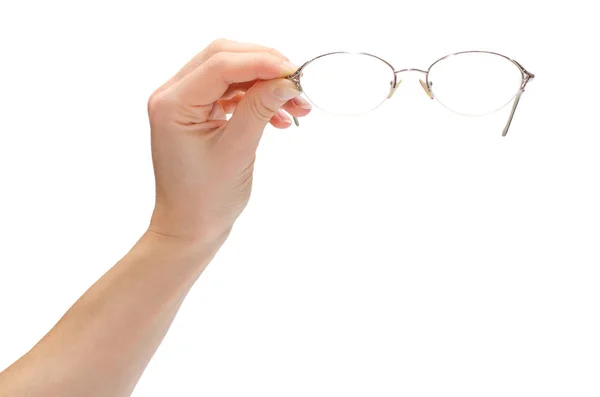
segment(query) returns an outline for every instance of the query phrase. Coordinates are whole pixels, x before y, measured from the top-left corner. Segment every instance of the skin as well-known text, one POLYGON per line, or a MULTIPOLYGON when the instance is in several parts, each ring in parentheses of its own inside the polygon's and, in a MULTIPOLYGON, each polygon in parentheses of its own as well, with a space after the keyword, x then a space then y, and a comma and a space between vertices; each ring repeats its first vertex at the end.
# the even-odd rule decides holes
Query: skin
POLYGON ((254 44, 240 43, 221 39, 215 41, 192 59, 175 75, 152 94, 148 103, 156 187, 155 207, 147 230, 131 250, 84 294, 48 333, 26 354, 0 374, 0 397, 81 397, 118 397, 130 395, 151 358, 162 341, 188 292, 227 238, 236 220, 247 204, 250 197, 255 153, 265 127, 269 123, 277 128, 288 128, 292 123, 287 113, 297 117, 307 116, 311 106, 301 98, 294 84, 284 78, 298 68, 277 51, 254 44))

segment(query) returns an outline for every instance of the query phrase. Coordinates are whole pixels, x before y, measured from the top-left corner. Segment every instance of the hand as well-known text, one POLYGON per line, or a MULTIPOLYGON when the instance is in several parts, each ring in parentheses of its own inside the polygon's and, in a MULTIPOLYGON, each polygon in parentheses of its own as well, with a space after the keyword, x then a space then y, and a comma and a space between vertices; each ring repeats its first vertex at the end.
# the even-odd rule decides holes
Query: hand
POLYGON ((165 236, 189 239, 216 239, 229 234, 234 222, 244 209, 250 197, 255 153, 265 126, 269 123, 278 128, 288 128, 292 121, 281 109, 296 117, 306 116, 310 111, 310 104, 297 96, 301 94, 292 82, 282 78, 295 72, 297 67, 277 51, 257 45, 218 39, 193 58, 172 78, 152 94, 148 104, 156 185, 156 202, 149 230, 165 236), (225 119, 228 113, 233 113, 230 119, 225 119))

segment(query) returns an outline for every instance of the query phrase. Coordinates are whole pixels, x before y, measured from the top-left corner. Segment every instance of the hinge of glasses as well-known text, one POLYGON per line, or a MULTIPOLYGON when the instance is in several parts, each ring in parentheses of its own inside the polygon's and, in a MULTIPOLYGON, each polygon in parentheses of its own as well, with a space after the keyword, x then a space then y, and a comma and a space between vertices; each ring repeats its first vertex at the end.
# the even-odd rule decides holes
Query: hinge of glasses
POLYGON ((529 81, 535 77, 533 73, 531 73, 525 69, 524 68, 522 69, 525 76, 525 77, 522 83, 521 91, 524 91, 526 86, 529 81))
POLYGON ((524 73, 526 74, 528 80, 531 79, 532 79, 536 76, 534 74, 524 69, 524 73))
POLYGON ((301 92, 302 90, 300 84, 300 79, 301 71, 300 69, 293 74, 287 77, 287 79, 293 82, 301 92))
POLYGON ((527 81, 534 78, 535 76, 535 75, 527 70, 519 63, 515 61, 513 61, 521 70, 522 72, 525 76, 525 81, 527 81))

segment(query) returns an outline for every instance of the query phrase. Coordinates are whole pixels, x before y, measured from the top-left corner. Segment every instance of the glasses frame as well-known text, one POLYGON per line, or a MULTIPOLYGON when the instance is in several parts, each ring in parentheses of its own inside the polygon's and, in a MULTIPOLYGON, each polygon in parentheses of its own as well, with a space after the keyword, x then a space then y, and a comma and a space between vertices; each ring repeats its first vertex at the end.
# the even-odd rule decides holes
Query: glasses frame
MULTIPOLYGON (((499 56, 513 63, 519 70, 522 77, 521 84, 518 90, 507 104, 496 110, 496 112, 512 101, 514 102, 507 122, 502 132, 502 136, 506 136, 511 125, 515 113, 521 97, 529 81, 534 79, 535 75, 523 67, 520 63, 513 59, 501 54, 489 51, 478 50, 464 51, 452 53, 444 56, 432 63, 426 70, 414 68, 397 69, 389 62, 373 54, 362 52, 337 51, 324 54, 315 57, 301 65, 293 74, 286 78, 293 82, 299 91, 304 92, 301 83, 301 76, 304 68, 316 60, 326 56, 338 54, 356 54, 369 56, 377 59, 389 66, 395 78, 391 84, 390 91, 387 97, 383 99, 381 103, 371 111, 376 109, 388 99, 391 98, 401 82, 398 78, 398 74, 404 72, 419 72, 425 74, 425 80, 420 80, 421 85, 428 96, 432 99, 437 99, 432 89, 432 85, 429 79, 429 74, 432 67, 444 60, 457 55, 473 53, 481 53, 499 56)), ((297 118, 293 117, 296 126, 300 126, 297 118)), ((441 101, 437 100, 443 106, 447 108, 441 101)))

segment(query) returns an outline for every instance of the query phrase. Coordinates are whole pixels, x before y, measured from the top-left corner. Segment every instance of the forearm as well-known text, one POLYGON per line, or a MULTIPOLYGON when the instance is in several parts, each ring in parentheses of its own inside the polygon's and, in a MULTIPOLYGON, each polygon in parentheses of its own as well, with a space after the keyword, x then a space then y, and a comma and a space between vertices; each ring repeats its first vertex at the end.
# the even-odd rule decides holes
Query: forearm
POLYGON ((0 375, 0 397, 23 397, 52 396, 61 397, 82 396, 97 397, 114 397, 130 395, 146 366, 161 342, 189 290, 223 242, 198 243, 184 242, 147 232, 127 255, 87 291, 72 307, 49 333, 27 354, 0 375))

